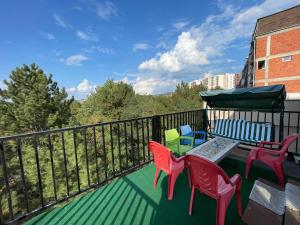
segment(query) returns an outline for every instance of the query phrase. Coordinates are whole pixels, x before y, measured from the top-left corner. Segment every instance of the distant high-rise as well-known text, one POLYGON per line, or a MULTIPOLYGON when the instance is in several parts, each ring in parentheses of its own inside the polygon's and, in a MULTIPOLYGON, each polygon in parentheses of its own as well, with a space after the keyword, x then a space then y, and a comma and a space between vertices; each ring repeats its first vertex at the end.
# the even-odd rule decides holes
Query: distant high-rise
POLYGON ((196 85, 202 83, 203 85, 207 86, 208 90, 215 89, 215 88, 230 89, 237 87, 235 86, 239 83, 240 75, 238 74, 230 73, 226 73, 224 74, 210 75, 205 75, 203 79, 201 80, 196 80, 191 82, 191 85, 196 85))

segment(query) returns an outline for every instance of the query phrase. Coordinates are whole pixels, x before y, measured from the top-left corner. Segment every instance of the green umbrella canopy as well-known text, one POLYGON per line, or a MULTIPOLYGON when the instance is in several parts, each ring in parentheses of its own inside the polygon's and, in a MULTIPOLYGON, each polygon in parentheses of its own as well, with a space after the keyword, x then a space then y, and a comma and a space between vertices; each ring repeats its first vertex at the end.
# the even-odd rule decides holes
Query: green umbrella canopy
POLYGON ((250 111, 260 111, 267 112, 271 111, 278 112, 284 109, 284 101, 286 97, 285 85, 273 85, 271 86, 258 87, 248 88, 240 88, 224 90, 216 90, 210 91, 200 92, 200 95, 204 101, 206 101, 210 108, 236 109, 250 111))

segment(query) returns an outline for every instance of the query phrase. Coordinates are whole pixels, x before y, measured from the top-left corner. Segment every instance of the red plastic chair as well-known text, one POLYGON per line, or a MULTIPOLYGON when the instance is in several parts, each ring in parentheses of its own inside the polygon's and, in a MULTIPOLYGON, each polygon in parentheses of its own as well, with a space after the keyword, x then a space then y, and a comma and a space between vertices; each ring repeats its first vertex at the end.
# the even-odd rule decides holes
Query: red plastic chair
POLYGON ((252 150, 250 152, 247 159, 246 168, 246 178, 248 178, 249 171, 251 167, 253 159, 254 160, 259 160, 267 165, 273 169, 277 177, 278 181, 279 184, 283 187, 284 187, 285 181, 284 173, 283 169, 282 164, 285 158, 286 153, 290 145, 298 138, 298 134, 293 134, 288 136, 280 143, 263 141, 259 143, 259 147, 252 150), (273 150, 264 148, 264 145, 277 146, 279 146, 280 150, 273 150))
POLYGON ((160 170, 161 170, 168 174, 168 199, 171 200, 173 199, 173 195, 175 183, 178 176, 183 170, 185 166, 184 157, 184 156, 179 158, 175 158, 169 150, 164 146, 154 141, 150 141, 149 144, 149 148, 152 153, 153 153, 154 157, 154 162, 156 166, 156 170, 154 180, 154 188, 156 188, 157 181, 160 170))
POLYGON ((193 201, 194 201, 195 189, 196 189, 212 198, 216 199, 217 203, 216 224, 219 225, 224 225, 225 220, 226 210, 235 192, 237 194, 237 198, 238 212, 239 216, 242 216, 242 205, 240 191, 241 191, 242 181, 241 177, 237 174, 230 179, 221 167, 214 163, 201 157, 189 155, 185 157, 188 168, 189 176, 191 180, 192 188, 191 196, 190 201, 189 214, 192 215, 193 201))

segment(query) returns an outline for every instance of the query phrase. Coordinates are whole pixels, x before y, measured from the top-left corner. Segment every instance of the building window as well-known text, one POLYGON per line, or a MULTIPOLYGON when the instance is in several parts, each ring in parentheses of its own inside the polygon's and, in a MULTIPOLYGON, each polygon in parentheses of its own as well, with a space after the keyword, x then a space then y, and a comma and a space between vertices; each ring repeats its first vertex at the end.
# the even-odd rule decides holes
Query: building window
POLYGON ((285 56, 281 58, 283 62, 288 62, 292 60, 292 56, 290 54, 289 56, 285 56))
POLYGON ((265 60, 260 60, 262 61, 258 61, 258 70, 264 69, 265 67, 265 60))

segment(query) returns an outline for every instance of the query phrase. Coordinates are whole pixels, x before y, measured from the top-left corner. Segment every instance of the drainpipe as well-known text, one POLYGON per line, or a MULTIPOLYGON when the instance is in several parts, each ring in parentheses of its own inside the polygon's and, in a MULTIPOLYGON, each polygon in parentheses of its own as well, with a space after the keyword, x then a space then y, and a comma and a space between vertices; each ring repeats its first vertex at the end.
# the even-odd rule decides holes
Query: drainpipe
POLYGON ((253 70, 252 74, 253 72, 252 83, 252 87, 255 87, 255 83, 256 69, 256 40, 254 36, 253 41, 253 70))
POLYGON ((255 26, 252 37, 253 45, 253 70, 252 75, 253 73, 252 82, 252 87, 255 87, 255 78, 256 72, 255 74, 256 68, 256 35, 258 24, 259 19, 258 19, 255 26))

